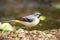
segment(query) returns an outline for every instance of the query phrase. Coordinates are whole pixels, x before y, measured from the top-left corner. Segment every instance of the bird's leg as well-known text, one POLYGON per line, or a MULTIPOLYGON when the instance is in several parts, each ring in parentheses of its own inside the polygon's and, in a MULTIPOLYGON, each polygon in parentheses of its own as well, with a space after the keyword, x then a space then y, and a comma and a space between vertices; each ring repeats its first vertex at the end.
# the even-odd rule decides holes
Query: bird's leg
POLYGON ((22 29, 29 30, 29 27, 23 26, 22 29))
POLYGON ((31 31, 31 27, 26 27, 25 25, 25 29, 29 31, 31 31))

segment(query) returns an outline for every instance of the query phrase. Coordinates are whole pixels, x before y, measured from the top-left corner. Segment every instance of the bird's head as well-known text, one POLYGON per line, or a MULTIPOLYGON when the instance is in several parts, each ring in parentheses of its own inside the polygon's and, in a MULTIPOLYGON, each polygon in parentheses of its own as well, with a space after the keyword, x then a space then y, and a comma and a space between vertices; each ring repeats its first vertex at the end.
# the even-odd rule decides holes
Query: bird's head
POLYGON ((41 14, 39 12, 35 12, 34 15, 35 17, 39 18, 41 14))
POLYGON ((36 13, 35 11, 34 16, 40 19, 41 20, 45 20, 46 18, 46 17, 41 15, 41 13, 37 12, 36 13))

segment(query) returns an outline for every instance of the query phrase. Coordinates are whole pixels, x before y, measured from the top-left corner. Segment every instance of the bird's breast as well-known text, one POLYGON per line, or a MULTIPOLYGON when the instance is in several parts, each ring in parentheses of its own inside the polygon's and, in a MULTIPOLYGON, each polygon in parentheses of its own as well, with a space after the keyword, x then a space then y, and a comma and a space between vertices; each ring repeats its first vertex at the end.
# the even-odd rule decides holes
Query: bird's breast
POLYGON ((24 22, 24 25, 28 26, 26 27, 31 27, 35 26, 39 23, 39 19, 35 19, 34 21, 30 22, 24 22))

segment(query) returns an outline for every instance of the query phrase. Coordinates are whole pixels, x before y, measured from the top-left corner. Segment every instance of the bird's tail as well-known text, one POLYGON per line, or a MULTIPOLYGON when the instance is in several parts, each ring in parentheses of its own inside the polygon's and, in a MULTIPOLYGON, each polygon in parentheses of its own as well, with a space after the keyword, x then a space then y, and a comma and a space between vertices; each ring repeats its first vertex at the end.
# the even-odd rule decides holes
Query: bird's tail
POLYGON ((10 20, 10 22, 22 23, 24 21, 16 20, 10 20))
POLYGON ((24 21, 16 20, 9 20, 7 21, 0 21, 3 22, 11 22, 22 23, 24 21))

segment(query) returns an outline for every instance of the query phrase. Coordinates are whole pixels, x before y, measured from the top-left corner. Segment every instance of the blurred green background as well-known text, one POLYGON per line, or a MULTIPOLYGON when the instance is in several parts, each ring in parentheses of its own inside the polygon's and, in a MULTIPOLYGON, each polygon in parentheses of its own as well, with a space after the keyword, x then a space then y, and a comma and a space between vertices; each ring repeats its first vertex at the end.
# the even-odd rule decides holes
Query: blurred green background
POLYGON ((0 21, 4 21, 13 19, 19 17, 28 15, 33 14, 33 13, 38 11, 39 13, 40 11, 41 15, 45 16, 47 18, 43 21, 39 21, 41 22, 38 24, 39 25, 31 29, 47 30, 52 29, 60 29, 60 0, 0 0, 0 21))

